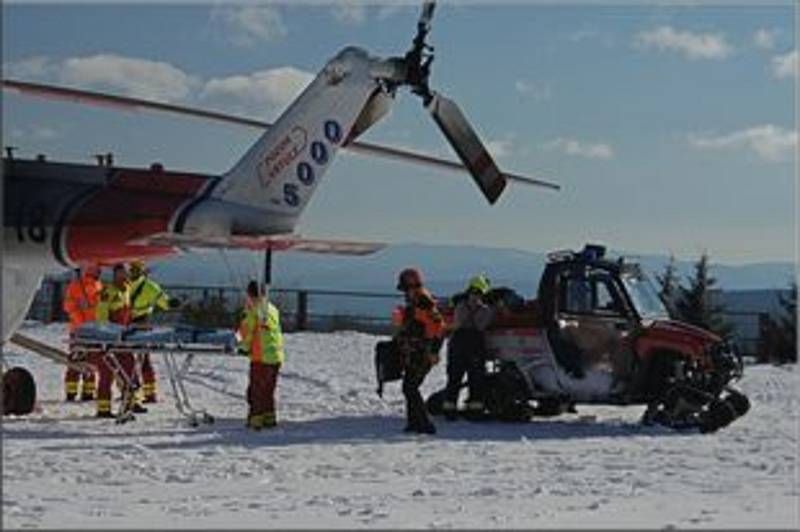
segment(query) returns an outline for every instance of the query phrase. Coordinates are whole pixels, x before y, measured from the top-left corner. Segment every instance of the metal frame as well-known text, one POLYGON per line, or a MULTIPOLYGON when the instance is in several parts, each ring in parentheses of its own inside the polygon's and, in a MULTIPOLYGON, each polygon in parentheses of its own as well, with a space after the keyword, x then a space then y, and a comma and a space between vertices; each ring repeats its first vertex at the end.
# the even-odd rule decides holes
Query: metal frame
POLYGON ((227 346, 213 346, 208 344, 154 343, 79 341, 72 341, 70 350, 82 359, 92 352, 102 352, 104 360, 111 369, 115 377, 125 382, 127 391, 123 394, 122 402, 116 423, 124 423, 133 419, 131 394, 135 394, 139 387, 138 382, 127 375, 115 355, 124 354, 144 354, 163 355, 168 377, 175 399, 175 408, 191 427, 198 427, 201 423, 208 424, 214 423, 214 418, 207 410, 193 407, 184 383, 185 377, 191 367, 191 363, 196 355, 232 355, 233 351, 227 346), (182 354, 187 356, 180 365, 175 357, 182 354))

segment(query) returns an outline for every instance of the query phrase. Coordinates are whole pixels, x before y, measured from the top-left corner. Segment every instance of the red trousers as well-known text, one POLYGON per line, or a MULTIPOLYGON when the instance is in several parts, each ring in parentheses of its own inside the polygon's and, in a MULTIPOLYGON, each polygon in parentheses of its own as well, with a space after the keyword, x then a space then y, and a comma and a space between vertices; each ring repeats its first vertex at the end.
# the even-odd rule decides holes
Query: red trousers
MULTIPOLYGON (((92 353, 91 362, 98 367, 99 379, 97 390, 97 408, 98 412, 110 412, 112 400, 112 386, 114 379, 113 369, 107 363, 103 353, 92 353)), ((135 378, 134 371, 134 355, 125 353, 127 354, 111 355, 116 357, 125 375, 120 376, 121 378, 120 386, 125 387, 125 376, 132 382, 135 378)))
POLYGON ((147 353, 140 356, 141 373, 143 394, 146 398, 148 397, 155 398, 156 394, 156 374, 150 358, 150 354, 147 353))
POLYGON ((248 396, 249 410, 249 415, 274 414, 276 410, 275 394, 278 376, 280 369, 280 364, 268 364, 251 362, 250 366, 248 396))
POLYGON ((68 367, 66 371, 64 380, 67 394, 69 396, 86 395, 93 396, 95 392, 96 379, 94 371, 89 370, 82 372, 68 367), (83 381, 81 389, 81 380, 83 381))

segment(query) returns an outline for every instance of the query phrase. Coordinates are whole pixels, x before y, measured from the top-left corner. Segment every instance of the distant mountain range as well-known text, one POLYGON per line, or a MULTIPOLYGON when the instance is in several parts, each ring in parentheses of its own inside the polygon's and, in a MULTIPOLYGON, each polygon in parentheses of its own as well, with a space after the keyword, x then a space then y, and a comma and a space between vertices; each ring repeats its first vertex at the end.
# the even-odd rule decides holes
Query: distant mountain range
MULTIPOLYGON (((277 253, 273 255, 273 283, 275 287, 393 292, 397 274, 403 267, 416 266, 423 271, 429 287, 436 293, 448 294, 460 291, 469 277, 477 273, 485 273, 495 286, 508 286, 527 296, 532 296, 537 288, 540 275, 547 260, 546 254, 502 248, 416 244, 392 245, 373 255, 362 257, 347 257, 294 253, 277 253)), ((154 277, 164 284, 202 286, 243 286, 250 277, 262 278, 263 256, 253 252, 233 251, 224 252, 207 251, 189 254, 151 264, 154 277)), ((712 275, 718 280, 717 287, 725 291, 786 289, 794 275, 794 265, 790 262, 766 262, 740 265, 712 264, 712 275)), ((662 272, 668 260, 667 256, 647 255, 632 255, 632 260, 637 260, 652 277, 662 272)), ((677 267, 682 279, 693 274, 693 261, 677 261, 677 267)), ((611 257, 620 255, 612 250, 611 257)))

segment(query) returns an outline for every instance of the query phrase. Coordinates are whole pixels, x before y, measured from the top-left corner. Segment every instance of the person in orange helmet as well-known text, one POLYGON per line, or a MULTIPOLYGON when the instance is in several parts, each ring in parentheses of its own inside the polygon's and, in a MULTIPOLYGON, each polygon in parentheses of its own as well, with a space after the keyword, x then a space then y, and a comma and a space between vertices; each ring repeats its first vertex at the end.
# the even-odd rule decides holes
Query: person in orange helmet
POLYGON ((421 272, 414 268, 406 268, 399 275, 397 289, 405 293, 405 304, 399 329, 395 336, 404 364, 404 373, 402 387, 406 402, 407 425, 403 431, 434 434, 436 429, 427 414, 424 402, 419 389, 428 373, 439 360, 438 353, 441 346, 444 333, 444 321, 437 307, 436 300, 424 286, 421 272))
MULTIPOLYGON (((69 319, 69 329, 70 335, 86 321, 96 321, 96 313, 102 289, 102 284, 99 279, 100 275, 100 266, 95 264, 90 264, 78 269, 78 275, 70 281, 66 290, 63 303, 63 308, 69 319)), ((89 401, 94 399, 96 388, 96 376, 94 371, 90 370, 82 372, 68 367, 65 374, 66 401, 75 401, 79 396, 82 401, 89 401)))

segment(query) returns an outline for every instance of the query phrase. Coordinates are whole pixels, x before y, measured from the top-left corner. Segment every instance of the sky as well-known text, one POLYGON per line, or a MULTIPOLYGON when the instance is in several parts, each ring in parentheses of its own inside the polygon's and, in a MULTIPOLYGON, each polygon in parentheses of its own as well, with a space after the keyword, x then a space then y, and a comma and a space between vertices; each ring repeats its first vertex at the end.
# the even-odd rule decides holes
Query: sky
MULTIPOLYGON (((495 206, 489 206, 468 176, 341 153, 324 178, 297 228, 304 236, 505 247, 536 251, 581 247, 588 240, 631 253, 675 254, 678 258, 696 258, 704 249, 717 262, 736 263, 796 260, 797 134, 795 103, 797 60, 793 3, 778 3, 657 5, 637 2, 557 4, 551 2, 479 3, 439 2, 428 41, 436 50, 430 83, 459 104, 504 170, 558 182, 562 191, 511 185, 495 206)), ((381 56, 403 55, 410 45, 419 12, 419 3, 368 4, 351 2, 212 4, 47 4, 20 1, 3 4, 3 76, 46 82, 274 119, 339 49, 354 44, 381 56)), ((231 167, 260 134, 255 130, 164 115, 120 112, 36 99, 3 93, 3 144, 17 146, 19 158, 44 153, 51 159, 93 163, 95 153, 113 152, 118 165, 145 166, 157 161, 169 169, 219 174, 231 167)), ((401 89, 391 115, 364 135, 365 140, 456 158, 417 97, 401 89)))

